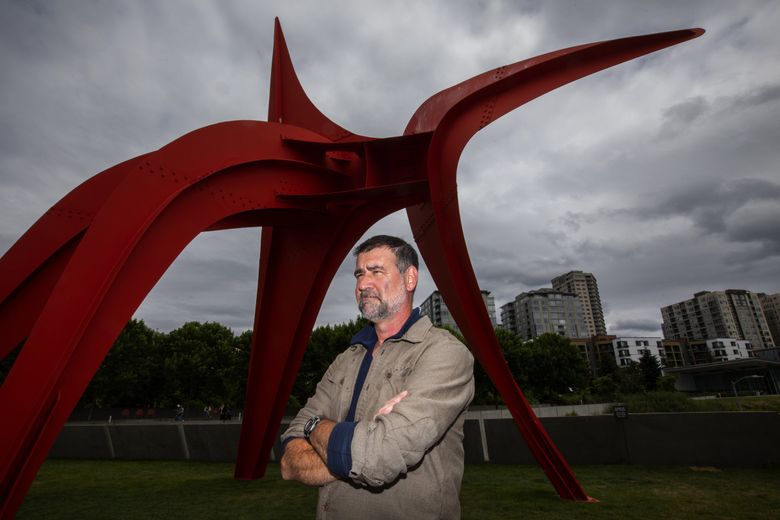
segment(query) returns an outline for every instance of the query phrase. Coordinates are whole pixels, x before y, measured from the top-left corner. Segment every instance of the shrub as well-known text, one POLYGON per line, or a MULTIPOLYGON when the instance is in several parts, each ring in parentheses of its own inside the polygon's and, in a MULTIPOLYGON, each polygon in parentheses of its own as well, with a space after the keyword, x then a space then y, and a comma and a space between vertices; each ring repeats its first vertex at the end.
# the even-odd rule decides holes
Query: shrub
POLYGON ((695 405, 690 401, 686 395, 678 392, 657 391, 643 394, 634 394, 625 396, 623 400, 630 412, 637 413, 662 412, 682 412, 695 410, 695 405))

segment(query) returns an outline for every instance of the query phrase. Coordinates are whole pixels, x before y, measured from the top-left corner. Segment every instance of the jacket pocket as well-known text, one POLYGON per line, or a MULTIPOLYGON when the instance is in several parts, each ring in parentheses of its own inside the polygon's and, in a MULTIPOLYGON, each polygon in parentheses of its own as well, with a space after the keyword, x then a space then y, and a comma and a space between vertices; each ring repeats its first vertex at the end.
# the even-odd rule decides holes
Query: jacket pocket
POLYGON ((389 399, 394 396, 403 391, 408 390, 407 385, 407 380, 413 372, 413 366, 410 362, 397 367, 386 369, 384 375, 384 385, 385 389, 382 394, 387 394, 385 400, 389 399))

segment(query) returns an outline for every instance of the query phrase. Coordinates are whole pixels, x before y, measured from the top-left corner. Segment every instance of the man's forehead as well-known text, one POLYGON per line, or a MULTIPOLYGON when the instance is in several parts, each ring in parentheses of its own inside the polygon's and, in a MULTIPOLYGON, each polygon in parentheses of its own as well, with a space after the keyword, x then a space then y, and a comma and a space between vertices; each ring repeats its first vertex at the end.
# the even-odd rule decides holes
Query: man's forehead
POLYGON ((378 247, 359 254, 356 259, 356 265, 361 266, 359 265, 369 263, 374 264, 384 264, 389 262, 394 264, 396 260, 395 255, 391 249, 387 247, 378 247))
POLYGON ((357 256, 357 262, 365 261, 369 259, 386 259, 395 260, 395 253, 393 253, 393 250, 388 247, 383 246, 381 247, 376 247, 368 251, 361 253, 357 256))

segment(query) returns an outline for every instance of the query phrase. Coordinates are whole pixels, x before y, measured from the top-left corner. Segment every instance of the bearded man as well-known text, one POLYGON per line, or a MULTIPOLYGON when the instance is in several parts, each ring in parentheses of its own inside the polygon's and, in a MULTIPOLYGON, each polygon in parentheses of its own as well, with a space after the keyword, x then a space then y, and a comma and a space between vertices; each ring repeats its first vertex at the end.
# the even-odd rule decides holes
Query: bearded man
POLYGON ((327 369, 316 390, 282 436, 284 454, 281 460, 282 478, 320 487, 316 518, 321 519, 460 519, 459 494, 464 465, 463 428, 466 409, 474 395, 473 358, 467 348, 447 331, 434 327, 429 318, 413 307, 413 297, 418 281, 418 256, 413 247, 400 238, 381 235, 369 239, 356 247, 355 294, 359 310, 371 323, 352 338, 350 347, 339 355, 327 369))

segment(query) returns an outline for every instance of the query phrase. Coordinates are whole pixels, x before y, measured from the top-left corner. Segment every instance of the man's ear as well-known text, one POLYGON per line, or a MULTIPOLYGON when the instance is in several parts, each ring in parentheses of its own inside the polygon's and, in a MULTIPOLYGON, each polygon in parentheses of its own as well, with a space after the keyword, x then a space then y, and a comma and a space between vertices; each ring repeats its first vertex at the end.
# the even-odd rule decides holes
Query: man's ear
POLYGON ((414 292, 416 288, 418 281, 418 270, 413 266, 409 266, 406 270, 403 275, 404 279, 404 283, 406 291, 410 292, 414 292))

